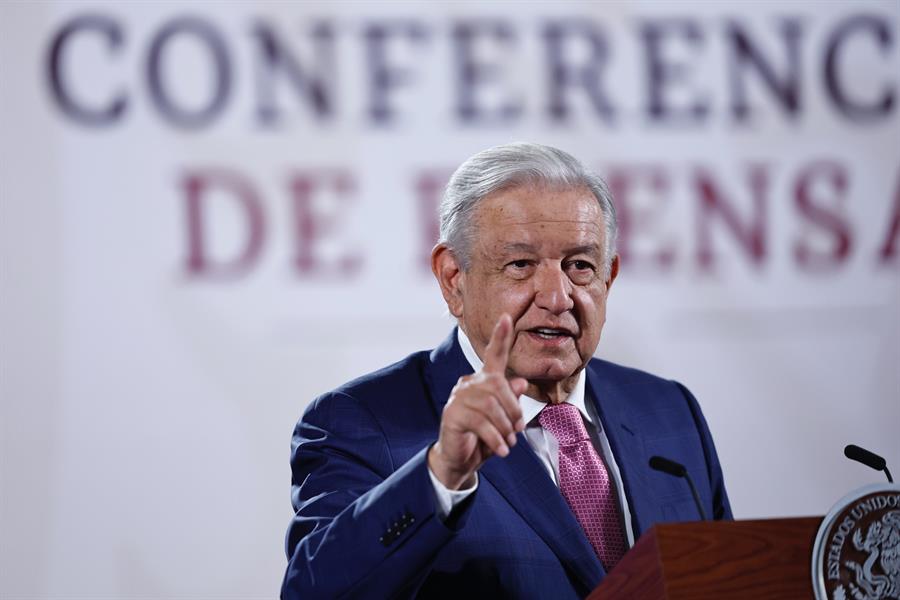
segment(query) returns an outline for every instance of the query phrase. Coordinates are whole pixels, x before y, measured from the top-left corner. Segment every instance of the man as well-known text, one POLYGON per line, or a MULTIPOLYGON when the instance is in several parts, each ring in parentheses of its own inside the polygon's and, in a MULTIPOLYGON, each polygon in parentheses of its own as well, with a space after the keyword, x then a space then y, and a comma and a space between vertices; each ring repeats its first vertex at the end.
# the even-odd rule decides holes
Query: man
POLYGON ((457 327, 436 350, 417 354, 315 399, 297 426, 292 445, 294 517, 286 539, 289 563, 282 590, 283 598, 402 597, 578 598, 588 595, 640 534, 657 522, 698 519, 690 491, 683 482, 647 468, 648 457, 658 454, 684 464, 695 479, 706 511, 718 519, 732 517, 715 448, 696 401, 682 385, 593 358, 604 323, 608 293, 618 271, 615 212, 606 185, 568 154, 553 148, 532 144, 511 144, 480 152, 461 165, 448 184, 441 206, 441 238, 432 255, 432 268, 457 327))

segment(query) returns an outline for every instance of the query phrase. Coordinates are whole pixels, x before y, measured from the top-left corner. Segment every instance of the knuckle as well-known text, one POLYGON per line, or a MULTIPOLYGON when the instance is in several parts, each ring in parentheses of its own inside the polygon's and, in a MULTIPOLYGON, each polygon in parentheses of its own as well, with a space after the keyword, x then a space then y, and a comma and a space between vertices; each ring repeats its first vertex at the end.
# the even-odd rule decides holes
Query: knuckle
POLYGON ((502 378, 500 374, 495 372, 485 373, 485 378, 488 383, 492 385, 497 385, 502 378))
POLYGON ((492 373, 487 376, 486 382, 494 392, 503 393, 506 383, 505 377, 501 374, 497 373, 492 373))

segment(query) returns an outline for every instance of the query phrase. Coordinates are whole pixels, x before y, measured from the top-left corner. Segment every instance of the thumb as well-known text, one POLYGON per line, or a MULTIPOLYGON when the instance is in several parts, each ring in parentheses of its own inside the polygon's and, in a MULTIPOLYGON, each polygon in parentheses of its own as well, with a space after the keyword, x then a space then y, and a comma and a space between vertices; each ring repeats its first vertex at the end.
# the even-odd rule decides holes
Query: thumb
POLYGON ((525 393, 528 386, 528 381, 523 378, 517 377, 509 380, 509 384, 512 390, 516 397, 520 396, 525 393))

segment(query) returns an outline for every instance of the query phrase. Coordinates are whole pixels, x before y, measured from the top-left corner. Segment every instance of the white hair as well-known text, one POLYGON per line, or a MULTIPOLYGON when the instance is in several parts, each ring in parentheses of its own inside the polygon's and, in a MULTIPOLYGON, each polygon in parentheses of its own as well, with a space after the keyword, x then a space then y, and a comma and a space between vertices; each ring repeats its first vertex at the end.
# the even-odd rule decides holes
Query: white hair
POLYGON ((491 148, 480 152, 466 160, 452 175, 444 191, 440 206, 440 242, 448 247, 455 255, 463 271, 468 270, 471 258, 471 247, 474 237, 474 216, 477 205, 483 199, 497 191, 521 185, 543 185, 558 189, 587 188, 596 198, 601 208, 605 227, 604 262, 604 275, 609 276, 615 251, 617 232, 617 221, 611 194, 606 183, 597 175, 589 171, 573 156, 559 149, 534 143, 516 142, 491 148))

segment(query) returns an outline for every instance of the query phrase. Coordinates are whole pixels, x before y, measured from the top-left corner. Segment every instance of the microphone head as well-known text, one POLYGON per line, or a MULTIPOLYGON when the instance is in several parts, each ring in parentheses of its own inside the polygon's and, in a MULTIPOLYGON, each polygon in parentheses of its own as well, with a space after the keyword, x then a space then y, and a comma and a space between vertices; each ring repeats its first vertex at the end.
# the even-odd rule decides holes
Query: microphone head
POLYGON ((654 470, 666 473, 675 477, 684 478, 687 472, 687 471, 684 465, 660 456, 652 456, 649 461, 649 466, 654 470))
POLYGON ((880 456, 856 445, 850 444, 845 447, 844 452, 845 456, 850 459, 861 463, 877 471, 883 471, 886 466, 886 460, 880 456))

